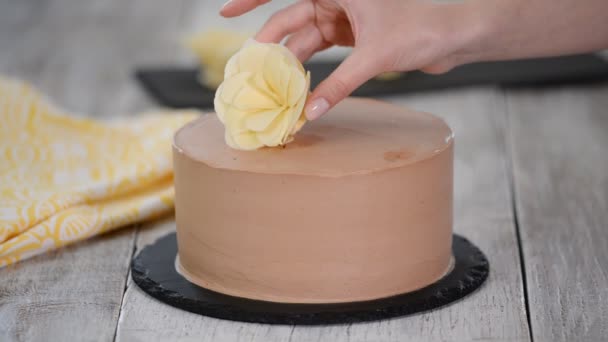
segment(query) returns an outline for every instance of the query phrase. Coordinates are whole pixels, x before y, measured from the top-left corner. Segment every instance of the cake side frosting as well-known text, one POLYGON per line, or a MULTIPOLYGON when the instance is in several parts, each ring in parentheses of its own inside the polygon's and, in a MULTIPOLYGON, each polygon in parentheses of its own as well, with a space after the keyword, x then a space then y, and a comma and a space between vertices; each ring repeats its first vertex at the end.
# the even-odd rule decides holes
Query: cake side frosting
POLYGON ((235 151, 223 146, 222 128, 211 115, 185 127, 175 136, 174 153, 176 197, 176 214, 179 257, 178 270, 192 282, 216 291, 241 297, 280 302, 303 303, 346 302, 376 299, 419 289, 439 279, 449 270, 451 261, 453 136, 445 123, 434 116, 368 100, 348 99, 324 118, 307 125, 294 142, 283 149, 263 149, 251 152, 235 151))

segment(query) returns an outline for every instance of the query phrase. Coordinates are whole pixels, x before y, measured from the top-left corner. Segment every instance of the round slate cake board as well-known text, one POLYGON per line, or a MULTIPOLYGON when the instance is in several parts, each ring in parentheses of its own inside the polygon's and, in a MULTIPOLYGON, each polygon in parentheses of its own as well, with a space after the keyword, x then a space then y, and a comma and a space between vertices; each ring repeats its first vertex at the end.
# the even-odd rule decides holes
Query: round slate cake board
POLYGON ((203 288, 191 283, 175 271, 175 259, 177 252, 176 233, 171 233, 143 249, 132 262, 132 277, 136 284, 148 294, 166 304, 191 312, 207 316, 229 320, 273 324, 326 324, 349 323, 375 320, 407 315, 439 308, 463 298, 481 286, 489 275, 489 263, 484 254, 468 240, 455 234, 453 240, 454 267, 452 271, 436 283, 415 291, 394 296, 375 300, 346 303, 318 304, 295 304, 261 301, 226 295, 203 288))

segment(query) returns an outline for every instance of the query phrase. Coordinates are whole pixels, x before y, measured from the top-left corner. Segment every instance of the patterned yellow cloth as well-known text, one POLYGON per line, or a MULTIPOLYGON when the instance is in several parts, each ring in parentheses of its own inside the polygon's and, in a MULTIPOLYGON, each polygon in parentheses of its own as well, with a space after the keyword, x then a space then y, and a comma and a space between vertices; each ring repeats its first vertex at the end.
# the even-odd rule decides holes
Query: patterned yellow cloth
POLYGON ((174 131, 197 116, 197 111, 181 111, 150 113, 132 119, 103 123, 83 118, 70 117, 49 103, 44 96, 22 82, 0 78, 0 267, 113 229, 168 213, 173 209, 174 194, 171 155, 171 139, 174 131))

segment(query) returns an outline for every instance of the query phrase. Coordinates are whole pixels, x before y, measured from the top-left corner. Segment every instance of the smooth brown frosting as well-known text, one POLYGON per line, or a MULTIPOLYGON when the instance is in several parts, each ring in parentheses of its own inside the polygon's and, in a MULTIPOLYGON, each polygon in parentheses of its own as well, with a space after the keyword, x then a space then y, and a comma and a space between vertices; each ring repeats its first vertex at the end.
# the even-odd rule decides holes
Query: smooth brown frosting
POLYGON ((450 129, 442 120, 431 115, 372 100, 348 98, 321 119, 308 123, 286 148, 266 148, 254 151, 238 151, 225 146, 223 126, 214 115, 207 115, 181 129, 175 136, 174 153, 178 247, 178 271, 191 281, 209 289, 232 295, 270 301, 303 303, 346 302, 374 299, 411 291, 433 283, 449 270, 451 259, 453 153, 453 137, 450 129))

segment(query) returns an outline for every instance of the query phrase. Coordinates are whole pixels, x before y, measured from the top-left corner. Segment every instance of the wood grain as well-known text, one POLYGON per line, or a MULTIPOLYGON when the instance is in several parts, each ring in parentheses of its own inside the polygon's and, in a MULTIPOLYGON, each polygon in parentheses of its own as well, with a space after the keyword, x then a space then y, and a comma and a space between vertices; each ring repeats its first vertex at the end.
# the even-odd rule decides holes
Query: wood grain
MULTIPOLYGON (((528 341, 529 337, 525 313, 519 259, 511 208, 506 163, 504 136, 505 113, 503 95, 495 91, 475 89, 447 92, 437 95, 422 95, 406 98, 392 98, 391 101, 442 114, 456 132, 456 188, 455 230, 471 239, 487 253, 491 264, 490 278, 482 289, 462 301, 440 310, 414 316, 368 323, 314 327, 296 326, 275 326, 233 322, 204 317, 174 309, 151 298, 129 280, 117 333, 117 341, 143 340, 148 341, 326 341, 466 341, 470 340, 511 341, 528 341)), ((174 228, 174 221, 168 220, 161 226, 142 229, 136 243, 138 250, 174 228)))
POLYGON ((126 280, 134 235, 134 229, 127 229, 120 232, 108 235, 32 259, 0 270, 0 341, 91 341, 96 340, 107 341, 113 338, 126 280))
POLYGON ((511 128, 515 187, 519 220, 527 280, 532 332, 535 341, 603 341, 608 337, 608 228, 608 84, 594 86, 545 90, 528 90, 510 93, 508 97, 509 124, 511 128))
MULTIPOLYGON (((172 58, 174 50, 164 42, 174 42, 173 38, 166 36, 174 33, 180 9, 177 1, 157 1, 156 5, 148 7, 151 1, 119 1, 20 0, 0 3, 0 73, 27 80, 47 94, 56 104, 80 115, 87 115, 101 118, 134 111, 151 105, 131 79, 132 66, 149 61, 165 61, 172 58), (154 26, 164 33, 154 34, 154 26)), ((114 338, 134 244, 135 230, 127 226, 123 231, 98 238, 34 258, 0 270, 0 341, 108 341, 114 338)))

